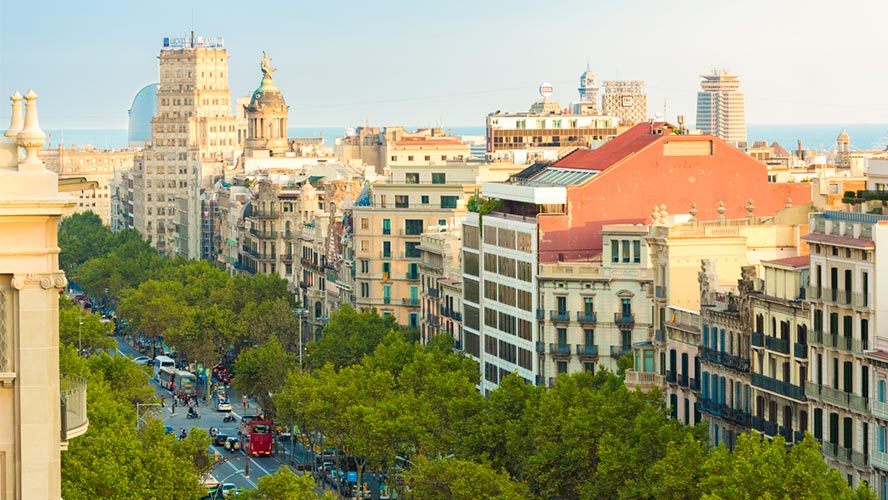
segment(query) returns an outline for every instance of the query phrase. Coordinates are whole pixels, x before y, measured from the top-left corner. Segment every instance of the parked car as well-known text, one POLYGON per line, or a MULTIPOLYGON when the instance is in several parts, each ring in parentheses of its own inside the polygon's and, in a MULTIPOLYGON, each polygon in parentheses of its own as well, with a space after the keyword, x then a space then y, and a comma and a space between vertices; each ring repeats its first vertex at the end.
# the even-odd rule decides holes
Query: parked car
POLYGON ((213 440, 213 444, 216 446, 225 446, 228 439, 228 436, 225 434, 219 433, 217 434, 216 434, 213 440))
POLYGON ((231 483, 223 483, 221 487, 222 491, 222 498, 231 498, 239 496, 239 489, 235 484, 231 483))
POLYGON ((221 412, 224 411, 232 411, 232 407, 229 398, 220 396, 217 399, 216 410, 221 412))
POLYGON ((144 356, 140 356, 133 358, 133 362, 137 364, 138 365, 145 365, 149 364, 149 362, 153 361, 152 358, 142 355, 144 356))

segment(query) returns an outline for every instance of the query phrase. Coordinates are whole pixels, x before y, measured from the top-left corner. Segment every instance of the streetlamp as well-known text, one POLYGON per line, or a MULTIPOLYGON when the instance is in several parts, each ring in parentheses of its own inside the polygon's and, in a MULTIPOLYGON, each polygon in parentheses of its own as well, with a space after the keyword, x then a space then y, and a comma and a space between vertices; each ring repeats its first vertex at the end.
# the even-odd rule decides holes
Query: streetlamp
POLYGON ((303 365, 303 346, 302 323, 302 316, 307 313, 306 309, 298 308, 296 309, 292 309, 291 313, 297 315, 298 327, 298 346, 299 352, 298 357, 299 361, 300 371, 302 371, 303 365))
POLYGON ((78 304, 78 347, 79 351, 78 352, 78 356, 83 356, 82 341, 82 328, 83 324, 82 315, 82 306, 78 304))

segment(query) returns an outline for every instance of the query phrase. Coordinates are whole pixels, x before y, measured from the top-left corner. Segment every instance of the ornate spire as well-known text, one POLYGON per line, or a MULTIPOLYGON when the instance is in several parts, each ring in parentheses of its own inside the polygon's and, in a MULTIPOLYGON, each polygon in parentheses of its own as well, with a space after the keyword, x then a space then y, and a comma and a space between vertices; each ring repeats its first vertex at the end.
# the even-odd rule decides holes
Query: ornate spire
POLYGON ((23 127, 23 119, 21 103, 22 99, 22 95, 17 91, 9 98, 12 103, 12 113, 9 127, 5 132, 5 136, 13 140, 15 140, 17 134, 23 127))
POLYGON ((39 127, 36 101, 38 97, 34 90, 30 90, 24 95, 25 105, 25 114, 24 127, 16 134, 16 141, 18 145, 26 150, 26 157, 19 165, 19 171, 24 169, 31 170, 45 168, 42 162, 37 156, 37 152, 45 143, 46 135, 39 127))

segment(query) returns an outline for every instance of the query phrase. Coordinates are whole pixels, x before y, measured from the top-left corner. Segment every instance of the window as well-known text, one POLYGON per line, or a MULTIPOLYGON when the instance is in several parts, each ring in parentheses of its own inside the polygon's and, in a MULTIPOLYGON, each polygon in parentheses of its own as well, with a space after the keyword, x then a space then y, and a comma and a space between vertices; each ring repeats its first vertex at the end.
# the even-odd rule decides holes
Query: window
POLYGON ((432 173, 432 184, 445 184, 446 174, 444 173, 432 173))
POLYGON ((612 262, 615 263, 619 263, 620 259, 619 240, 611 240, 610 246, 611 244, 612 262))
POLYGON ((409 208, 409 197, 406 195, 396 195, 395 198, 395 207, 398 208, 409 208))
MULTIPOLYGON (((408 268, 407 279, 412 280, 419 279, 418 267, 418 263, 409 263, 408 268)), ((414 288, 416 287, 411 287, 414 288)))
POLYGON ((421 195, 421 203, 425 205, 429 204, 429 196, 427 195, 421 195))
POLYGON ((405 175, 407 184, 419 184, 419 173, 406 173, 405 175))
POLYGON ((556 328, 556 335, 557 343, 560 347, 567 344, 567 328, 556 328))
POLYGON ((556 297, 556 302, 557 312, 560 314, 565 313, 567 308, 566 305, 567 298, 564 296, 558 296, 560 297, 556 297))
POLYGON ((419 258, 421 253, 418 247, 420 242, 405 242, 405 258, 419 258))
POLYGON ((431 159, 430 155, 425 155, 424 157, 424 161, 430 161, 431 159))
POLYGON ((558 374, 563 374, 567 373, 567 362, 563 361, 559 361, 557 364, 557 370, 558 374))
POLYGON ((369 251, 369 241, 367 240, 361 240, 361 244, 360 245, 361 251, 369 251))
POLYGON ((441 208, 446 208, 455 209, 457 205, 458 196, 441 196, 440 199, 441 208))
POLYGON ((408 155, 408 161, 414 161, 414 156, 410 155, 408 155))
POLYGON ((584 346, 587 348, 593 347, 595 345, 594 330, 592 329, 584 329, 584 346))
POLYGON ((633 262, 636 263, 640 263, 641 251, 641 247, 640 240, 634 240, 633 243, 633 262))
POLYGON ((382 256, 385 258, 391 258, 391 242, 389 241, 383 241, 383 245, 382 256))
POLYGON ((389 262, 383 262, 382 265, 383 279, 386 280, 391 276, 391 263, 389 262))
POLYGON ((397 157, 396 155, 392 155, 390 159, 391 159, 392 163, 393 162, 397 161, 397 157))
POLYGON ((391 220, 389 219, 383 219, 382 230, 383 235, 390 235, 391 233, 391 220))
POLYGON ((360 260, 361 272, 364 273, 368 273, 369 271, 369 261, 367 260, 360 260))
POLYGON ((423 232, 424 221, 421 219, 408 219, 404 221, 405 223, 405 235, 414 236, 421 235, 423 232))
POLYGON ((584 297, 584 315, 588 317, 594 315, 594 297, 584 297))
POLYGON ((361 228, 364 229, 369 229, 369 219, 367 218, 362 218, 361 221, 361 228))
POLYGON ((369 297, 369 284, 365 282, 362 282, 360 288, 361 298, 365 298, 369 297))
POLYGON ((622 262, 625 263, 629 263, 630 261, 630 249, 629 240, 622 240, 622 262))

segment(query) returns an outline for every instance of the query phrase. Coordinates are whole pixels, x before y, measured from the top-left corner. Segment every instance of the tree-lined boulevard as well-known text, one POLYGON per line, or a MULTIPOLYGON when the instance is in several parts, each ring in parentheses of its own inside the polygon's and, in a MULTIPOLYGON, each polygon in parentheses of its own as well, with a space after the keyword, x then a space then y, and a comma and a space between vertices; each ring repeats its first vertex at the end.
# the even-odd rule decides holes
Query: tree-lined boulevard
MULTIPOLYGON (((822 460, 819 444, 810 436, 788 450, 780 436, 771 441, 754 435, 740 437, 733 453, 722 447, 710 448, 704 427, 683 427, 665 410, 662 392, 628 391, 619 375, 606 371, 559 376, 552 388, 529 385, 515 375, 504 378, 499 388, 484 396, 475 390, 481 374, 475 361, 452 349, 452 339, 442 335, 421 346, 414 330, 405 329, 373 311, 358 312, 346 306, 333 313, 319 340, 307 343, 300 367, 296 305, 282 280, 266 276, 230 277, 208 263, 161 258, 132 232, 110 234, 90 213, 64 219, 60 229, 61 256, 70 279, 80 284, 87 295, 115 310, 125 335, 175 346, 181 363, 211 367, 229 357, 235 377, 232 386, 238 395, 246 395, 276 421, 301 430, 293 456, 285 453, 251 461, 249 481, 240 472, 248 466, 242 456, 218 466, 214 476, 253 490, 242 493, 248 498, 289 499, 317 498, 319 485, 309 477, 276 470, 280 464, 295 466, 311 450, 329 450, 319 460, 354 467, 359 485, 383 478, 395 497, 423 499, 701 499, 780 498, 875 499, 870 489, 851 490, 841 476, 822 460)), ((61 370, 87 378, 89 430, 62 455, 64 498, 201 498, 200 478, 217 462, 206 431, 210 426, 236 436, 236 423, 222 423, 222 414, 200 401, 200 420, 185 420, 184 411, 170 414, 169 393, 150 382, 150 369, 126 358, 95 353, 118 348, 99 318, 85 313, 62 298, 60 318, 61 370), (156 418, 139 419, 138 410, 160 403, 160 394, 168 399, 156 418), (165 432, 164 425, 189 429, 188 439, 180 440, 165 432), (78 342, 93 356, 77 356, 78 342)), ((138 354, 124 343, 118 349, 129 357, 138 354)), ((231 402, 240 416, 245 411, 237 397, 231 402)))

